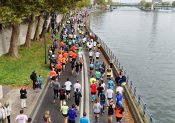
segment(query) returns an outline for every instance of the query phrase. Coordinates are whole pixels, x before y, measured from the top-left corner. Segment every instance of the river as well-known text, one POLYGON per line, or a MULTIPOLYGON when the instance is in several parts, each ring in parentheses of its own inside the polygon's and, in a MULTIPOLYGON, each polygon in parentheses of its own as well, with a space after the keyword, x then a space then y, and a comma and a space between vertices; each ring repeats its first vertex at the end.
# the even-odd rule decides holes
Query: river
POLYGON ((90 18, 90 22, 91 28, 111 49, 117 57, 122 65, 129 75, 130 80, 132 80, 138 91, 141 95, 146 103, 150 111, 157 122, 162 123, 175 123, 175 13, 171 12, 147 12, 141 11, 136 8, 124 8, 119 8, 111 12, 98 12, 91 14, 90 18))

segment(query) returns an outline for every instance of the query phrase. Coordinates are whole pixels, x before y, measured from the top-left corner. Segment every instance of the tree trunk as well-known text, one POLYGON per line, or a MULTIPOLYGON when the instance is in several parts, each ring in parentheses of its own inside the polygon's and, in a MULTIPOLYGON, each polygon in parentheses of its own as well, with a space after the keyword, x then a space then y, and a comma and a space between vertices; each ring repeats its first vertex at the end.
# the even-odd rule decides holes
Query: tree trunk
POLYGON ((27 34, 25 43, 25 47, 30 47, 30 43, 32 31, 33 25, 34 24, 34 20, 35 16, 32 14, 30 18, 30 22, 29 22, 27 34))
POLYGON ((40 31, 42 24, 41 25, 42 19, 42 15, 40 15, 38 19, 38 21, 35 33, 33 41, 34 40, 39 40, 39 37, 40 33, 39 35, 40 31))
POLYGON ((51 30, 51 21, 50 23, 47 30, 48 34, 51 30))
POLYGON ((40 39, 43 39, 44 35, 44 34, 45 30, 44 32, 45 28, 47 31, 47 26, 49 17, 49 13, 46 13, 45 19, 43 25, 40 39))
POLYGON ((18 57, 18 41, 20 30, 20 24, 14 23, 12 26, 12 36, 11 37, 9 51, 8 52, 9 56, 16 57, 18 57))

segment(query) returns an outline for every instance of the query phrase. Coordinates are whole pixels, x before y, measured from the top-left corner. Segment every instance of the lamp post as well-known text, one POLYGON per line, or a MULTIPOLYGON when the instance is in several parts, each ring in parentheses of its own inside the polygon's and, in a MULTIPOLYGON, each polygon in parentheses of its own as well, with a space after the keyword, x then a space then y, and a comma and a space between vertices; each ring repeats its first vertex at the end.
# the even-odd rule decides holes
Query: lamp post
POLYGON ((47 60, 46 51, 46 25, 44 28, 44 45, 45 53, 44 51, 45 57, 45 64, 47 64, 47 60))

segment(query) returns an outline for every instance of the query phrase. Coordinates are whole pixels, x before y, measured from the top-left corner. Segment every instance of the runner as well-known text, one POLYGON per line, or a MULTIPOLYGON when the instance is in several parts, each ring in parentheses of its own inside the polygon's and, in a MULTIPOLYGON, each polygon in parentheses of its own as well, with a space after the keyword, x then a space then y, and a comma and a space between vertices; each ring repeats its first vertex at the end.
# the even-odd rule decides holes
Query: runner
POLYGON ((69 108, 66 104, 65 100, 63 103, 63 106, 61 106, 61 110, 60 110, 64 118, 64 123, 67 123, 68 112, 69 108))
POLYGON ((124 108, 121 101, 120 100, 117 107, 116 105, 116 119, 117 123, 121 123, 122 121, 122 120, 124 113, 124 108))
POLYGON ((96 98, 94 105, 93 106, 93 110, 95 118, 95 123, 101 123, 99 121, 100 111, 101 113, 101 108, 102 108, 98 100, 96 98))
POLYGON ((50 81, 51 79, 50 83, 50 87, 52 87, 52 84, 55 79, 55 78, 57 75, 55 71, 54 72, 54 68, 51 69, 53 70, 51 70, 49 75, 50 77, 50 81))
POLYGON ((83 117, 80 118, 80 123, 89 123, 89 121, 87 117, 86 118, 87 113, 85 111, 83 114, 83 117))
POLYGON ((61 62, 58 62, 55 67, 56 69, 56 74, 57 72, 59 79, 61 74, 62 69, 62 65, 61 62))
POLYGON ((109 66, 106 71, 106 73, 107 79, 111 78, 112 71, 111 70, 109 66))
POLYGON ((118 91, 115 98, 116 100, 116 106, 120 105, 119 104, 119 102, 122 102, 122 98, 123 98, 122 94, 118 93, 120 92, 118 91))
POLYGON ((93 61, 91 61, 89 66, 90 68, 90 75, 93 75, 94 65, 93 61))
POLYGON ((53 84, 54 98, 53 103, 55 103, 55 99, 58 98, 58 95, 60 87, 60 83, 58 82, 58 78, 56 78, 55 82, 53 84))
POLYGON ((113 100, 110 100, 108 108, 108 123, 112 123, 113 118, 112 117, 114 113, 115 106, 113 102, 113 100))
POLYGON ((59 91, 60 95, 60 109, 61 107, 62 106, 64 101, 66 97, 66 93, 63 85, 62 87, 59 91))
POLYGON ((107 105, 109 105, 109 103, 113 98, 113 91, 109 86, 106 92, 107 98, 108 102, 107 100, 107 105))
POLYGON ((74 95, 75 99, 76 109, 79 110, 79 106, 80 100, 82 96, 81 93, 77 87, 75 94, 74 92, 74 95))
POLYGON ((93 82, 93 80, 95 84, 96 82, 96 78, 94 76, 93 74, 90 79, 90 86, 93 82))
POLYGON ((66 94, 66 99, 69 100, 70 100, 70 95, 72 84, 69 80, 69 78, 67 78, 67 80, 64 85, 65 86, 66 94))
POLYGON ((74 85, 74 91, 75 93, 78 88, 78 91, 81 91, 81 86, 79 82, 79 81, 78 79, 74 85))
POLYGON ((108 84, 108 88, 112 89, 112 91, 115 85, 114 82, 110 77, 108 80, 107 86, 108 84))
POLYGON ((83 63, 83 58, 80 58, 78 62, 79 63, 80 71, 82 71, 83 63))
POLYGON ((99 85, 97 89, 98 91, 98 98, 100 95, 104 90, 104 89, 101 85, 101 83, 99 83, 99 85))
POLYGON ((100 98, 101 111, 101 115, 103 115, 104 111, 104 107, 106 100, 106 96, 103 92, 103 90, 102 93, 101 92, 99 96, 100 98))
POLYGON ((80 66, 78 62, 77 61, 75 66, 76 74, 77 75, 79 75, 79 70, 80 66))
POLYGON ((116 90, 116 94, 118 92, 123 95, 123 87, 121 86, 117 86, 116 90))
POLYGON ((96 58, 96 60, 99 60, 100 54, 101 53, 97 50, 95 54, 96 58))
POLYGON ((96 93, 97 89, 96 85, 94 81, 92 81, 91 88, 91 101, 94 102, 96 98, 96 93))
POLYGON ((68 110, 68 122, 71 123, 75 123, 75 122, 77 115, 76 111, 75 110, 75 105, 73 104, 71 109, 68 110))
POLYGON ((95 74, 97 82, 98 83, 100 79, 101 75, 100 71, 98 70, 96 70, 95 74))
POLYGON ((51 123, 50 111, 49 113, 49 111, 45 111, 45 115, 43 117, 44 123, 51 123))

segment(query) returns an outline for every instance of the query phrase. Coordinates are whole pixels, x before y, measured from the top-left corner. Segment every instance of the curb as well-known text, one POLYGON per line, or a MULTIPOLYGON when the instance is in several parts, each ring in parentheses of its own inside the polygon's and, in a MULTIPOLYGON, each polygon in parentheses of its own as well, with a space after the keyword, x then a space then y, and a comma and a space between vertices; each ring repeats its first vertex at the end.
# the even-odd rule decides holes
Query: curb
POLYGON ((36 110, 35 110, 37 107, 37 105, 43 96, 44 92, 45 91, 48 84, 49 83, 48 78, 50 76, 47 75, 44 86, 41 91, 39 97, 37 98, 33 108, 29 116, 29 118, 30 116, 33 120, 32 116, 33 118, 33 115, 36 110))

